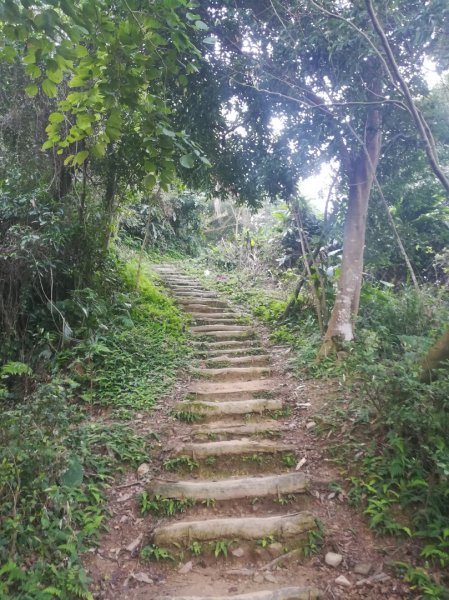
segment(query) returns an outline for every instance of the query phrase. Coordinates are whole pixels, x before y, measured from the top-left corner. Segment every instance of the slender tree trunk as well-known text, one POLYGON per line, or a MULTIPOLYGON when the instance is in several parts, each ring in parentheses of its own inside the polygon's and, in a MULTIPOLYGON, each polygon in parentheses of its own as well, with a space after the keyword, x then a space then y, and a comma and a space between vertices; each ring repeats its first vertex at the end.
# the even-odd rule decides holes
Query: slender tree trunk
POLYGON ((349 184, 348 206, 345 221, 342 263, 340 277, 338 281, 336 298, 335 302, 319 356, 324 356, 335 350, 338 341, 351 341, 354 336, 354 322, 358 313, 363 271, 363 259, 369 198, 379 158, 381 143, 381 116, 379 110, 373 108, 369 110, 366 123, 364 143, 365 147, 360 150, 357 158, 353 160, 348 172, 349 184))
POLYGON ((114 203, 117 187, 117 176, 115 166, 114 153, 112 149, 109 149, 107 155, 106 176, 104 200, 103 205, 103 243, 104 251, 106 252, 109 246, 112 232, 112 227, 114 215, 114 203))
POLYGON ((309 257, 307 251, 304 229, 299 209, 295 208, 294 210, 295 218, 298 230, 301 250, 305 269, 309 279, 310 288, 316 312, 321 335, 324 333, 323 316, 322 305, 316 288, 313 279, 309 261, 309 257))
POLYGON ((445 361, 449 361, 449 328, 429 350, 422 363, 423 370, 421 376, 421 382, 430 383, 432 379, 432 372, 439 367, 445 361))

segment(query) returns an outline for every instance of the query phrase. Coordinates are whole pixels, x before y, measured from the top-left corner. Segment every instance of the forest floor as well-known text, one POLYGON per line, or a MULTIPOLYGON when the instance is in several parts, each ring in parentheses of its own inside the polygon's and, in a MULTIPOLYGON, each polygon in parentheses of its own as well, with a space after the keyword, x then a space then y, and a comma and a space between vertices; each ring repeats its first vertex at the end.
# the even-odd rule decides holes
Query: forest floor
POLYGON ((191 342, 197 352, 189 371, 181 374, 170 395, 161 399, 151 412, 137 412, 130 423, 137 432, 155 437, 151 455, 138 471, 120 475, 109 490, 107 530, 98 546, 85 553, 84 563, 92 580, 93 597, 108 600, 136 600, 164 598, 233 598, 248 593, 247 599, 275 600, 355 598, 396 600, 417 597, 388 567, 389 561, 406 560, 407 547, 392 538, 376 536, 359 513, 349 504, 344 476, 327 451, 330 434, 319 432, 320 417, 337 401, 344 411, 346 398, 337 380, 299 380, 289 365, 289 347, 273 346, 266 329, 224 298, 206 290, 191 277, 172 265, 159 267, 160 276, 191 317, 191 342), (253 490, 252 484, 265 477, 274 477, 276 491, 268 489, 271 481, 253 490), (185 489, 196 489, 197 501, 191 501, 185 489), (211 485, 214 480, 223 483, 219 491, 211 485), (241 410, 243 403, 255 411, 241 410), (227 496, 220 501, 213 493, 227 496), (239 479, 251 477, 250 483, 239 479))

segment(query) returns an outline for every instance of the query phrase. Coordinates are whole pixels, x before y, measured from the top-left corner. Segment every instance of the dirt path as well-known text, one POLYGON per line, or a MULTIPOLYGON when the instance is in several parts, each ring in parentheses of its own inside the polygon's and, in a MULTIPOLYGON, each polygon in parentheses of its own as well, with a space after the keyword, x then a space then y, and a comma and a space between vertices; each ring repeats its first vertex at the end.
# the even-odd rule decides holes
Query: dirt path
POLYGON ((140 472, 148 471, 142 480, 130 476, 111 490, 109 534, 105 535, 100 547, 87 554, 86 565, 94 582, 94 596, 109 600, 222 600, 312 600, 316 598, 360 598, 393 600, 413 597, 403 584, 384 572, 385 557, 395 552, 391 542, 376 539, 349 505, 338 485, 338 472, 323 458, 319 440, 313 433, 313 415, 319 395, 319 385, 300 384, 287 370, 285 349, 270 349, 265 332, 255 324, 250 324, 228 303, 170 265, 161 265, 157 269, 177 300, 192 317, 191 335, 198 360, 188 381, 180 383, 173 398, 150 415, 137 415, 135 427, 144 432, 153 431, 160 440, 158 455, 140 472), (135 499, 144 489, 158 515, 141 516, 135 499), (139 558, 142 549, 153 558, 148 562, 139 558), (177 560, 163 559, 159 555, 167 550, 177 560))

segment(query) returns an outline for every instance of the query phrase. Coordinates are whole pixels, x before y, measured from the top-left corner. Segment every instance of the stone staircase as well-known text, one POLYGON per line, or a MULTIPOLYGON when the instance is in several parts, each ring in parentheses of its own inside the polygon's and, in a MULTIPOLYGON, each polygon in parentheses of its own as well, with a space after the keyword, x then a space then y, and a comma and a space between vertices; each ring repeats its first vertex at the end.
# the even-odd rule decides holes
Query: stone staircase
MULTIPOLYGON (((189 427, 191 440, 172 452, 172 459, 189 459, 199 466, 199 478, 180 478, 176 480, 160 477, 151 481, 147 488, 150 496, 181 501, 188 499, 205 507, 212 503, 218 508, 218 517, 201 516, 201 508, 195 511, 198 516, 194 519, 184 517, 156 527, 152 534, 152 543, 156 546, 186 551, 194 544, 209 544, 223 540, 237 540, 249 553, 262 543, 290 549, 299 548, 306 543, 308 534, 316 529, 314 514, 306 510, 292 512, 287 503, 278 502, 276 514, 250 514, 251 501, 289 498, 307 492, 307 478, 296 470, 295 447, 281 441, 286 426, 274 418, 283 412, 283 403, 276 395, 277 380, 272 377, 270 358, 252 326, 213 292, 204 290, 198 282, 182 273, 172 265, 159 265, 156 270, 181 306, 192 318, 190 333, 200 366, 192 369, 192 378, 183 400, 177 403, 173 412, 193 424, 189 427), (237 516, 231 506, 237 502, 242 516, 237 516), (244 514, 244 502, 248 502, 248 513, 244 514)), ((298 582, 297 586, 284 587, 269 583, 270 589, 259 589, 238 595, 206 596, 191 583, 188 596, 162 596, 158 600, 290 600, 313 600, 320 597, 320 590, 298 582)))

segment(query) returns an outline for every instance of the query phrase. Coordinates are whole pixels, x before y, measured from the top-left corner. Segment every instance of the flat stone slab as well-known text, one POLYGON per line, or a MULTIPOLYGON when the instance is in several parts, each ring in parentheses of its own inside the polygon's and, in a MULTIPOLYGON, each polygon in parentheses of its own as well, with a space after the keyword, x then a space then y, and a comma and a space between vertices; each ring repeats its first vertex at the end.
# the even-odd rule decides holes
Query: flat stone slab
POLYGON ((254 413, 261 414, 266 411, 282 410, 283 405, 282 401, 278 399, 253 399, 244 401, 223 401, 219 402, 197 401, 188 401, 177 403, 175 410, 181 412, 190 412, 199 415, 209 417, 230 415, 241 415, 254 413))
POLYGON ((210 351, 199 351, 203 356, 207 354, 206 361, 211 360, 207 357, 217 357, 221 358, 230 357, 241 357, 246 359, 254 355, 260 355, 264 353, 264 348, 257 346, 252 346, 242 345, 242 347, 234 347, 226 349, 227 348, 208 350, 210 351))
POLYGON ((268 379, 263 379, 259 380, 242 382, 230 382, 222 383, 197 381, 190 384, 187 389, 187 392, 199 400, 211 401, 232 400, 247 400, 252 398, 256 398, 258 394, 266 392, 271 392, 277 384, 276 380, 268 379))
POLYGON ((221 300, 216 299, 213 297, 208 298, 202 297, 193 297, 189 295, 184 296, 177 296, 176 299, 179 304, 193 305, 205 307, 205 306, 214 307, 224 308, 229 307, 227 303, 221 300))
POLYGON ((212 442, 198 443, 188 443, 178 448, 174 454, 178 456, 189 456, 195 459, 201 459, 213 456, 235 456, 253 453, 262 453, 275 454, 279 452, 293 452, 296 450, 293 446, 273 441, 260 441, 245 439, 228 440, 212 442))
POLYGON ((265 590, 236 595, 216 596, 165 596, 156 598, 156 600, 317 600, 322 597, 320 590, 310 587, 289 587, 275 590, 265 590))
POLYGON ((270 360, 270 356, 265 354, 250 354, 246 356, 230 356, 224 353, 213 357, 205 359, 207 368, 214 368, 214 365, 219 364, 223 367, 241 367, 249 365, 258 366, 264 366, 269 364, 270 360))
POLYGON ((194 327, 191 330, 192 335, 196 338, 202 338, 205 340, 224 340, 229 341, 241 339, 251 339, 254 335, 254 331, 252 328, 248 328, 242 329, 234 328, 227 330, 220 328, 215 327, 215 329, 211 331, 212 330, 193 331, 194 327))
POLYGON ((236 331, 238 332, 245 331, 243 332, 253 331, 253 327, 245 325, 229 325, 212 324, 208 325, 204 325, 194 326, 190 328, 190 331, 194 333, 212 332, 221 331, 228 331, 232 332, 236 331))
POLYGON ((237 477, 213 481, 185 481, 173 482, 161 480, 152 480, 146 489, 152 495, 167 498, 202 500, 211 499, 219 501, 247 498, 274 496, 279 496, 283 494, 304 493, 307 489, 307 480, 303 473, 296 472, 286 474, 257 477, 237 477))
POLYGON ((288 426, 277 420, 273 419, 266 419, 256 422, 234 421, 217 421, 206 424, 196 425, 192 427, 192 433, 194 437, 206 436, 224 434, 231 434, 235 436, 273 433, 288 430, 288 426))
POLYGON ((196 369, 191 369, 191 374, 205 380, 221 382, 228 381, 247 381, 261 379, 270 376, 271 371, 269 367, 251 366, 239 366, 235 367, 216 368, 196 369))
POLYGON ((181 521, 158 527, 154 530, 152 538, 154 544, 160 546, 190 543, 195 540, 200 541, 209 541, 226 539, 257 540, 270 536, 281 542, 297 536, 315 528, 316 524, 313 514, 307 511, 292 514, 263 517, 237 517, 210 519, 195 521, 181 521))

